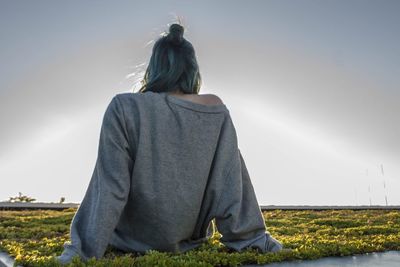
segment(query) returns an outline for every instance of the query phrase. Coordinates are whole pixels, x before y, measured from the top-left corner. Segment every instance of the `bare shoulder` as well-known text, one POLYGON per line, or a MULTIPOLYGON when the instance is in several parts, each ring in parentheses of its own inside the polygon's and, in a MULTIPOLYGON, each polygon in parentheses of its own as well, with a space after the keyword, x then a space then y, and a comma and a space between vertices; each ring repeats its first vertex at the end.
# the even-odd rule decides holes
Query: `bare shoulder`
POLYGON ((205 104, 212 105, 224 104, 221 98, 218 96, 214 94, 201 94, 203 95, 199 95, 205 102, 205 104))
POLYGON ((172 96, 184 99, 197 103, 207 105, 219 105, 224 104, 220 97, 214 94, 181 94, 169 93, 169 95, 174 95, 172 96))

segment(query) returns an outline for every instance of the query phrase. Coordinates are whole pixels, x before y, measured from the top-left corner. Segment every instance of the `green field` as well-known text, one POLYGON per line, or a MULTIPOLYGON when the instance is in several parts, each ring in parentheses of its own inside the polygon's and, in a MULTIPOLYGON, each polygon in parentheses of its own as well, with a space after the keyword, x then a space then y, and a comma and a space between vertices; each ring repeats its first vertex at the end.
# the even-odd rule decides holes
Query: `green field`
MULTIPOLYGON (((275 210, 263 212, 268 231, 286 247, 293 250, 275 253, 261 253, 253 249, 242 252, 231 252, 219 242, 220 234, 215 232, 212 239, 195 250, 180 254, 165 253, 156 251, 149 251, 146 255, 128 254, 122 254, 109 248, 102 260, 92 260, 84 263, 75 258, 72 266, 220 266, 238 266, 244 264, 263 264, 273 262, 300 259, 313 259, 329 256, 341 256, 391 250, 400 250, 400 211, 380 210, 352 210, 304 211, 275 210)), ((7 252, 16 258, 16 263, 25 266, 57 266, 54 256, 62 254, 63 243, 69 239, 69 225, 76 209, 69 209, 62 211, 48 211, 44 210, 28 211, 0 211, 0 249, 7 252)))

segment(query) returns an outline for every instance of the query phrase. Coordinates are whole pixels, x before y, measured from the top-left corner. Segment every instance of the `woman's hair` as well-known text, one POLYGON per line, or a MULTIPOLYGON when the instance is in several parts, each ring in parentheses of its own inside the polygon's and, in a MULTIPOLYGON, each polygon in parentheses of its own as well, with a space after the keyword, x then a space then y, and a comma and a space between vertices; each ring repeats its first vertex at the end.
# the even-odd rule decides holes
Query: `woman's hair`
POLYGON ((159 38, 154 44, 151 57, 143 78, 141 82, 142 86, 138 91, 142 93, 147 91, 160 92, 167 92, 174 91, 178 89, 186 94, 198 94, 201 86, 201 78, 198 65, 192 44, 183 37, 184 27, 179 24, 175 23, 169 26, 169 33, 159 38))

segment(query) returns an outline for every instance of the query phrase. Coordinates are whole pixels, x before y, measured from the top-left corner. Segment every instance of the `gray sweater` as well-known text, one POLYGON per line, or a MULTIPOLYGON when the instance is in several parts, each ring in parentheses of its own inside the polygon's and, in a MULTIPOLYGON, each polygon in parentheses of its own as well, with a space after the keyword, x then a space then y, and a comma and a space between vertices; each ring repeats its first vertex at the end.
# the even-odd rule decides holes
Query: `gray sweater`
POLYGON ((106 109, 103 119, 100 134, 97 159, 90 182, 82 202, 72 220, 70 231, 71 242, 66 242, 61 256, 57 257, 61 263, 68 263, 74 255, 79 255, 84 261, 91 257, 102 258, 108 245, 124 251, 145 252, 150 249, 174 252, 184 252, 200 245, 212 235, 211 219, 215 218, 217 230, 223 235, 220 241, 226 246, 236 251, 240 251, 248 247, 256 248, 263 252, 282 250, 282 245, 270 235, 266 228, 246 166, 238 146, 236 131, 228 110, 225 104, 213 105, 200 104, 164 93, 145 92, 147 93, 121 93, 114 96, 106 109))

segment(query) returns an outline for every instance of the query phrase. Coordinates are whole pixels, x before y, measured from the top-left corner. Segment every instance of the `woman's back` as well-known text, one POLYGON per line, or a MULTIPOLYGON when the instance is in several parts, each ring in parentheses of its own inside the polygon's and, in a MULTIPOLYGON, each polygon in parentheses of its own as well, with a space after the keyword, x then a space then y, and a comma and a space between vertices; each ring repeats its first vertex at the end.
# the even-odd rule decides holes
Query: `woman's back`
POLYGON ((213 175, 220 177, 235 153, 233 128, 223 133, 225 138, 221 140, 221 131, 233 126, 229 124, 229 113, 225 105, 221 104, 213 105, 203 103, 215 103, 215 98, 210 100, 211 96, 197 96, 187 97, 161 93, 146 92, 133 94, 129 93, 117 95, 125 118, 127 134, 130 138, 134 163, 132 170, 131 188, 127 204, 119 222, 115 236, 115 245, 121 247, 126 246, 137 251, 145 251, 148 246, 159 250, 182 251, 193 248, 193 244, 187 244, 188 238, 193 240, 205 237, 207 228, 212 218, 211 214, 202 214, 202 210, 211 210, 215 204, 218 185, 212 184, 219 181, 209 180, 210 172, 214 171, 213 175), (215 154, 218 147, 225 159, 215 158, 215 154), (207 186, 213 188, 214 192, 207 192, 207 186), (142 246, 134 246, 138 242, 143 242, 142 246))
POLYGON ((92 178, 84 198, 71 224, 71 244, 65 244, 64 259, 77 252, 82 258, 102 257, 108 244, 126 251, 144 252, 150 249, 164 251, 183 252, 197 247, 211 235, 211 219, 216 218, 217 227, 223 236, 221 240, 225 245, 239 251, 248 246, 256 247, 262 251, 271 251, 279 248, 266 231, 264 222, 249 175, 237 144, 236 132, 228 110, 224 104, 206 105, 190 101, 165 93, 118 93, 110 103, 104 115, 100 136, 98 156, 92 178))

